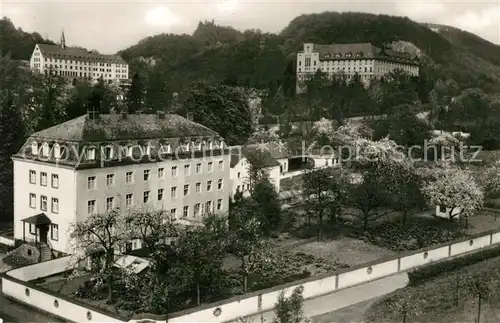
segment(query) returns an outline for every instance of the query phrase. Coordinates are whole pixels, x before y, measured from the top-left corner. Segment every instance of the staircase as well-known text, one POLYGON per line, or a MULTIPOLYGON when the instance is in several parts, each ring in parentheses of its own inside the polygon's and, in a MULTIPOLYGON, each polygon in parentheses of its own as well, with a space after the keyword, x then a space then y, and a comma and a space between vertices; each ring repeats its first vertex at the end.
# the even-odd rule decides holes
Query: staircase
POLYGON ((50 248, 47 244, 43 243, 40 243, 40 262, 42 262, 47 261, 52 259, 52 252, 50 248))

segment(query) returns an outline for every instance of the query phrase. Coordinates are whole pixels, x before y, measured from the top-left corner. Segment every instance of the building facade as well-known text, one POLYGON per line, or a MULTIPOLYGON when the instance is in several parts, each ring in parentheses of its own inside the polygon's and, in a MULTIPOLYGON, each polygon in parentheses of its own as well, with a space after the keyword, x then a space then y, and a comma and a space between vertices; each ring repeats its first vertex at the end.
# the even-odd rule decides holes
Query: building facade
POLYGON ((100 79, 108 83, 122 83, 129 80, 129 68, 127 63, 118 55, 105 55, 77 47, 67 47, 65 40, 64 32, 63 31, 59 45, 45 44, 37 44, 34 49, 30 61, 30 67, 32 71, 42 74, 51 74, 73 79, 87 79, 95 82, 100 79))
POLYGON ((34 241, 46 244, 53 250, 71 253, 73 248, 68 237, 73 223, 84 220, 89 214, 100 213, 116 208, 123 210, 135 206, 145 205, 166 210, 173 219, 195 221, 201 221, 204 215, 210 212, 228 212, 230 185, 230 156, 222 138, 210 129, 177 115, 161 113, 150 115, 117 114, 103 115, 91 113, 39 132, 32 135, 14 157, 14 238, 20 241, 34 241))
POLYGON ((413 76, 419 76, 419 60, 411 57, 405 53, 397 52, 391 50, 378 48, 369 43, 341 44, 322 45, 311 43, 305 43, 303 50, 297 53, 297 64, 296 68, 297 82, 297 91, 301 92, 305 91, 304 82, 318 71, 320 71, 331 77, 335 75, 343 75, 348 82, 357 74, 365 85, 369 85, 372 80, 379 79, 388 73, 396 69, 400 69, 408 73, 413 76))

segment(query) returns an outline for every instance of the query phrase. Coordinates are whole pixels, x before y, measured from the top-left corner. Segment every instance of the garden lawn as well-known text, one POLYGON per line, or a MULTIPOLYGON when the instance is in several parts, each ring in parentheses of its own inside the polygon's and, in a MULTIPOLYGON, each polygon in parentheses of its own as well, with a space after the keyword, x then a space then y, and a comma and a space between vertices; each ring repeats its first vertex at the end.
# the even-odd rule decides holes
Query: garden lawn
POLYGON ((329 261, 334 261, 352 266, 376 260, 381 258, 390 256, 396 254, 392 251, 361 240, 345 237, 334 240, 329 240, 318 242, 312 242, 299 246, 294 249, 294 252, 299 254, 303 253, 309 255, 329 261))
MULTIPOLYGON (((415 301, 417 311, 422 314, 407 320, 408 323, 413 322, 441 322, 445 323, 464 322, 474 322, 477 315, 477 308, 476 299, 468 295, 463 287, 459 283, 458 296, 458 304, 455 303, 455 299, 457 282, 457 277, 466 277, 473 273, 487 277, 491 276, 500 266, 500 257, 482 261, 469 266, 449 271, 429 279, 416 286, 411 285, 405 288, 401 289, 377 302, 367 311, 366 318, 367 322, 401 322, 402 318, 401 314, 394 311, 394 307, 390 306, 391 300, 401 294, 406 295, 412 294, 411 298, 415 301)), ((483 300, 481 311, 482 313, 480 323, 500 321, 500 289, 493 289, 494 294, 489 301, 483 300)), ((494 282, 496 286, 499 282, 494 282)))

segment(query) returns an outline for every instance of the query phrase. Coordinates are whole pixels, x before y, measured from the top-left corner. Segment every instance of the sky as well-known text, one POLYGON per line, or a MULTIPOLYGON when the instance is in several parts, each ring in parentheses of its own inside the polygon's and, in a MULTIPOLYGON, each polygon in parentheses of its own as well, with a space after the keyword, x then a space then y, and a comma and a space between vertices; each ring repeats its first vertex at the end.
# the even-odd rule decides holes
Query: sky
POLYGON ((259 29, 265 32, 279 32, 294 18, 302 14, 317 13, 328 11, 358 11, 379 14, 406 16, 419 22, 426 22, 450 25, 476 34, 496 44, 500 44, 500 0, 486 1, 438 1, 412 0, 362 1, 356 0, 346 1, 324 0, 307 1, 287 0, 220 0, 216 1, 204 0, 193 1, 179 0, 175 1, 115 0, 100 1, 96 0, 43 0, 0 0, 0 16, 8 16, 17 27, 29 32, 37 31, 44 37, 58 41, 64 28, 67 45, 76 45, 98 50, 103 53, 113 53, 131 46, 146 37, 162 33, 192 33, 200 20, 213 20, 220 25, 229 25, 239 30, 252 29, 259 29))

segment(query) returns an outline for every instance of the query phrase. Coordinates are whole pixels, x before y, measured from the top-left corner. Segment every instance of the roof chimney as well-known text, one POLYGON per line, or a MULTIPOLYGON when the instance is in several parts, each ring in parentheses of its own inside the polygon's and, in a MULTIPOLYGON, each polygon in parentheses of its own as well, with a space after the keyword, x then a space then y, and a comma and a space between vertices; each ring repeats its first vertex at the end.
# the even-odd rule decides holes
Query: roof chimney
POLYGON ((157 118, 160 119, 165 119, 165 117, 166 113, 163 111, 157 111, 157 118))
POLYGON ((190 113, 187 113, 186 117, 189 121, 193 121, 193 113, 189 112, 190 113))

